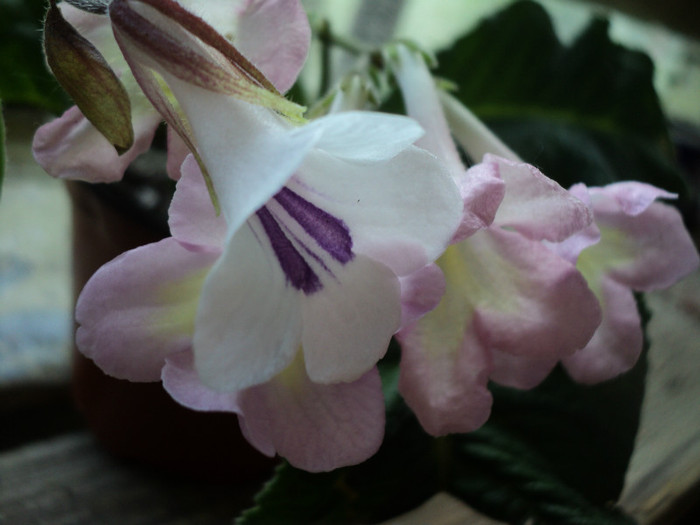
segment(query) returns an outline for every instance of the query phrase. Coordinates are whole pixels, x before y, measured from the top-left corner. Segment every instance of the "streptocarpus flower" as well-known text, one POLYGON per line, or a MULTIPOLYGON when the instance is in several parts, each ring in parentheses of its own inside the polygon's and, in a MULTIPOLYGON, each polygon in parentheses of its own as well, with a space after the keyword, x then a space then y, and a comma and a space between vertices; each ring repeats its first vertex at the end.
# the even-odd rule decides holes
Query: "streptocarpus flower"
POLYGON ((570 192, 589 204, 594 215, 595 223, 562 243, 550 245, 553 250, 575 263, 600 301, 603 312, 603 321, 590 342, 581 350, 562 360, 566 370, 576 381, 589 384, 607 380, 629 370, 636 362, 644 345, 641 323, 633 291, 640 292, 666 288, 695 270, 699 263, 698 254, 677 210, 669 205, 655 201, 660 198, 676 198, 673 194, 644 183, 631 181, 615 183, 604 187, 589 187, 579 184, 571 188, 570 192))
POLYGON ((539 373, 544 362, 551 369, 558 360, 585 346, 600 321, 600 309, 594 296, 573 264, 550 251, 542 241, 561 241, 590 224, 592 217, 586 205, 530 165, 486 154, 482 162, 466 171, 462 166, 440 106, 432 78, 420 56, 400 47, 394 60, 396 73, 408 110, 427 130, 420 144, 448 162, 465 196, 474 196, 470 189, 482 187, 484 179, 492 182, 490 213, 480 213, 481 223, 465 212, 465 223, 471 225, 437 261, 445 276, 446 292, 436 309, 398 333, 402 348, 400 390, 428 432, 435 435, 473 430, 485 422, 490 412, 491 396, 486 385, 490 378, 510 384, 513 376, 499 375, 496 366, 501 356, 517 356, 518 386, 531 386, 542 378, 532 376, 531 363, 539 373))
POLYGON ((254 104, 257 92, 244 84, 246 73, 231 71, 219 49, 207 47, 212 34, 191 36, 188 29, 203 27, 182 10, 174 14, 180 21, 167 18, 173 11, 155 9, 169 3, 116 1, 111 4, 111 16, 125 54, 158 106, 167 110, 179 105, 186 120, 175 122, 191 140, 208 172, 222 211, 217 217, 193 156, 185 162, 170 212, 171 238, 127 253, 99 270, 83 290, 77 309, 79 348, 110 375, 140 381, 163 380, 166 388, 179 402, 200 410, 236 411, 247 439, 266 454, 279 453, 306 470, 325 470, 364 460, 378 448, 383 432, 383 398, 376 366, 405 315, 422 306, 418 299, 402 310, 401 291, 406 279, 439 256, 458 225, 461 205, 457 189, 442 164, 434 156, 411 145, 423 131, 409 118, 372 113, 350 112, 331 115, 298 127, 270 108, 254 104), (155 55, 129 24, 150 23, 159 49, 173 44, 183 53, 155 55), (163 86, 147 82, 159 76, 174 93, 156 92, 163 86), (189 54, 204 60, 205 65, 172 59, 189 54), (175 43, 164 37, 173 30, 182 37, 175 43))
MULTIPOLYGON (((120 180, 129 164, 138 156, 149 149, 154 133, 162 118, 141 91, 134 79, 115 41, 108 16, 82 11, 66 2, 60 2, 59 7, 66 20, 102 54, 125 86, 130 98, 135 139, 132 147, 121 155, 83 115, 76 106, 71 107, 60 117, 39 128, 34 136, 33 151, 37 162, 51 175, 58 178, 82 180, 93 182, 112 182, 120 180)), ((298 0, 265 0, 254 2, 243 0, 182 0, 181 3, 201 12, 203 17, 216 25, 271 81, 282 93, 291 87, 304 61, 309 41, 310 30, 306 16, 298 0)), ((169 172, 176 177, 187 150, 175 138, 169 137, 169 164, 169 172)))

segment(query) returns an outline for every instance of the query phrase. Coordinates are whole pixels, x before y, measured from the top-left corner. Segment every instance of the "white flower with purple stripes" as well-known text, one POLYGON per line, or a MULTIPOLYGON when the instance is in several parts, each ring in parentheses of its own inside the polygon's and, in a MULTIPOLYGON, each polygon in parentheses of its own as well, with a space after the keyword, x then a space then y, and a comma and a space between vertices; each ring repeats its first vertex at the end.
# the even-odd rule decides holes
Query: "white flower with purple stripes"
POLYGON ((182 404, 200 410, 236 411, 244 434, 261 452, 284 455, 292 464, 308 470, 325 470, 362 461, 377 451, 383 437, 384 401, 376 365, 404 319, 432 306, 428 300, 411 298, 402 306, 402 286, 410 293, 411 275, 424 272, 446 247, 461 221, 462 199, 446 168, 435 156, 412 145, 423 133, 416 122, 406 117, 362 112, 336 113, 300 126, 286 119, 273 95, 256 104, 260 91, 232 75, 218 51, 216 38, 208 33, 197 39, 172 41, 168 35, 202 27, 166 0, 115 0, 109 8, 118 42, 145 92, 197 153, 185 160, 170 211, 171 238, 127 252, 98 271, 84 288, 77 309, 77 346, 110 375, 137 381, 162 381, 170 394, 182 404), (183 57, 193 49, 206 63, 204 68, 156 53, 139 40, 142 24, 151 24, 149 39, 157 39, 160 47, 176 46, 171 57, 183 57), (217 214, 209 193, 215 194, 221 213, 217 214), (197 76, 208 67, 212 78, 197 76))

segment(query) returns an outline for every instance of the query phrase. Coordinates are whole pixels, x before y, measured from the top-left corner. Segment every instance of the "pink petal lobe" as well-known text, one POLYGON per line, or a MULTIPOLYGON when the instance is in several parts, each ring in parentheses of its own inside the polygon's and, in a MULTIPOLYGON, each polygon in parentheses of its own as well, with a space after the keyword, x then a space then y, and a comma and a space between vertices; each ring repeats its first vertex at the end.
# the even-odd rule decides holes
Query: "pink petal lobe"
POLYGON ((493 363, 493 371, 490 377, 491 380, 501 385, 525 390, 533 388, 543 381, 557 364, 558 358, 544 357, 540 358, 522 355, 516 355, 498 351, 492 351, 493 363))
POLYGON ((430 264, 420 270, 400 279, 402 312, 401 313, 401 326, 406 327, 436 307, 439 303, 445 291, 445 277, 437 264, 430 264))
POLYGON ((654 201, 660 198, 672 199, 676 199, 677 195, 651 185, 635 181, 624 181, 611 184, 601 188, 593 187, 589 189, 592 199, 602 195, 608 198, 612 198, 622 212, 628 215, 635 216, 640 214, 646 210, 654 201))
POLYGON ((135 141, 131 148, 120 156, 115 149, 83 115, 77 107, 73 106, 60 117, 40 127, 35 134, 32 147, 34 157, 46 172, 57 178, 92 182, 96 183, 115 182, 121 179, 128 165, 139 155, 148 150, 161 117, 154 112, 149 112, 145 115, 134 116, 133 124, 135 135, 135 141))
POLYGON ((506 189, 505 184, 500 178, 497 164, 493 162, 483 162, 472 167, 460 175, 456 179, 463 202, 463 214, 461 223, 451 242, 456 243, 472 235, 477 231, 492 224, 505 194, 506 189))
POLYGON ((589 225, 593 218, 588 206, 531 165, 512 161, 488 154, 484 158, 484 162, 495 162, 499 165, 500 175, 506 185, 506 193, 496 215, 494 223, 504 227, 510 227, 531 239, 556 242, 561 241, 589 225))
POLYGON ((552 358, 567 355, 584 346, 592 336, 601 319, 599 304, 583 277, 573 265, 553 253, 539 242, 531 241, 516 233, 492 227, 476 234, 457 246, 473 276, 466 290, 474 304, 474 326, 486 348, 517 355, 552 358))
POLYGON ((402 348, 399 383, 399 391, 426 431, 435 437, 452 433, 473 431, 485 423, 490 414, 492 398, 487 386, 491 365, 488 353, 479 342, 470 326, 465 329, 460 347, 454 350, 444 341, 435 339, 430 335, 435 326, 430 314, 427 318, 400 332, 398 336, 402 348))
POLYGON ((610 379, 632 368, 640 355, 643 345, 641 322, 634 297, 630 290, 609 278, 603 278, 601 284, 601 302, 604 314, 603 321, 593 337, 586 347, 572 355, 564 358, 563 363, 568 373, 575 381, 586 384, 593 384, 610 379))
POLYGON ((637 291, 646 291, 667 287, 689 274, 697 268, 699 263, 698 253, 678 211, 671 206, 658 202, 649 203, 643 211, 639 212, 639 206, 633 208, 635 215, 627 214, 619 203, 619 185, 614 196, 607 196, 606 187, 592 193, 592 197, 596 223, 600 229, 602 237, 599 243, 582 253, 581 265, 585 265, 589 261, 595 261, 615 280, 637 291))
POLYGON ((175 181, 179 180, 181 176, 181 168, 185 159, 191 152, 181 137, 170 127, 167 127, 167 161, 166 168, 168 176, 175 181))
POLYGON ((222 249, 225 243, 227 231, 226 220, 221 216, 217 216, 202 174, 196 161, 193 156, 189 155, 182 165, 182 175, 176 187, 169 211, 169 225, 172 236, 184 245, 195 247, 207 247, 211 249, 222 249))
POLYGON ((199 411, 216 412, 239 412, 236 393, 224 393, 213 391, 202 384, 194 367, 194 357, 190 349, 185 351, 168 355, 165 359, 165 365, 162 370, 161 377, 164 389, 179 403, 188 408, 199 411))
POLYGON ((76 335, 76 343, 80 351, 93 360, 106 373, 117 378, 135 381, 159 381, 166 356, 189 348, 193 330, 196 306, 204 276, 216 259, 215 254, 189 252, 171 237, 161 241, 128 251, 100 268, 87 283, 80 296, 76 308, 76 320, 79 325, 76 335))
POLYGON ((305 61, 310 41, 310 28, 307 16, 299 0, 247 0, 245 7, 241 10, 235 44, 239 51, 255 65, 275 86, 281 92, 286 92, 294 83, 305 61))
POLYGON ((374 368, 354 382, 323 385, 313 383, 306 374, 303 361, 299 355, 289 368, 266 383, 249 388, 240 393, 243 426, 247 439, 256 447, 269 452, 270 445, 294 466, 312 472, 328 471, 344 466, 357 464, 367 459, 377 451, 383 438, 385 414, 384 402, 378 370, 374 368))

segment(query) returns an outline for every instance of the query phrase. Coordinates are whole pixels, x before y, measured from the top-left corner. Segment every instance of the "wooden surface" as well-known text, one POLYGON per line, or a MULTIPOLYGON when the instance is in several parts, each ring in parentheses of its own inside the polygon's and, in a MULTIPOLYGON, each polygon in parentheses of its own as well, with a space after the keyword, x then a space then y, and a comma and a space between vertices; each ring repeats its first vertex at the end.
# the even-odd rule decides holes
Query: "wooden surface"
POLYGON ((698 501, 700 474, 700 271, 695 273, 669 290, 648 294, 647 301, 653 315, 649 333, 652 343, 650 357, 650 374, 643 409, 641 425, 621 504, 642 523, 664 525, 672 522, 698 501))
POLYGON ((15 450, 0 456, 0 524, 7 525, 125 525, 228 524, 239 510, 251 504, 251 495, 255 487, 239 488, 235 484, 215 485, 181 479, 115 460, 104 453, 86 432, 68 434, 15 450))

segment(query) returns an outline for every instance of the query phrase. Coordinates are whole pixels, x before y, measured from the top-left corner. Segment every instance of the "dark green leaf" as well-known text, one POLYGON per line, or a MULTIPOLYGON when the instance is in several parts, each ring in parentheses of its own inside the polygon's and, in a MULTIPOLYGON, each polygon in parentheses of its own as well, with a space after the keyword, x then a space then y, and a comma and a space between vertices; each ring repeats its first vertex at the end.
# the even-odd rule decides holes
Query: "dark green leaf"
MULTIPOLYGON (((492 386, 495 401, 491 419, 482 429, 468 435, 454 437, 456 454, 453 493, 489 515, 505 520, 516 520, 526 516, 535 518, 537 523, 629 523, 627 518, 611 509, 621 492, 639 421, 639 408, 643 398, 648 343, 646 340, 644 354, 633 370, 613 380, 593 386, 584 386, 574 383, 561 369, 557 369, 543 384, 528 392, 492 386)), ((648 321, 648 314, 640 297, 638 301, 644 327, 648 321)))
POLYGON ((610 41, 607 21, 596 19, 569 48, 558 42, 549 17, 540 5, 530 1, 517 3, 481 24, 475 31, 458 41, 454 47, 438 56, 440 66, 436 73, 459 84, 457 97, 480 117, 524 159, 540 167, 544 173, 567 187, 576 182, 599 185, 618 180, 641 180, 684 195, 687 189, 674 163, 666 123, 652 82, 653 65, 647 55, 626 49, 610 41))
POLYGON ((134 137, 131 121, 131 110, 129 97, 125 89, 104 58, 94 46, 77 32, 63 17, 58 7, 52 2, 46 17, 44 33, 44 47, 48 63, 56 78, 72 98, 85 116, 106 138, 121 153, 129 149, 133 143, 134 137))
POLYGON ((42 22, 45 14, 45 0, 1 0, 0 5, 0 69, 0 96, 6 104, 23 104, 59 113, 68 107, 70 102, 46 66, 43 53, 41 39, 42 22))
MULTIPOLYGON (((646 351, 649 344, 645 341, 644 353, 633 370, 617 378, 597 385, 587 386, 574 383, 559 367, 538 387, 526 393, 501 387, 492 387, 495 403, 489 425, 520 441, 536 454, 546 461, 550 472, 594 504, 603 505, 617 501, 622 490, 638 427, 646 374, 646 351)), ((641 298, 638 298, 639 308, 646 326, 648 315, 641 298)))

